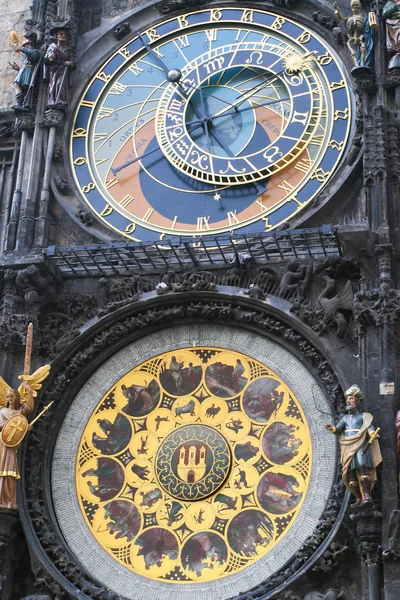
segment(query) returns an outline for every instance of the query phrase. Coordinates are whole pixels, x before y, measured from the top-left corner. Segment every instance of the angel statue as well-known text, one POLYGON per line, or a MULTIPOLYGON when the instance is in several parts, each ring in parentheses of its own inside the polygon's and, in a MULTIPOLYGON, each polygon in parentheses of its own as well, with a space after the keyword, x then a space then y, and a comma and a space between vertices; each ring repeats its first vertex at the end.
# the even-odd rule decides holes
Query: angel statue
POLYGON ((33 424, 50 406, 49 404, 29 426, 27 418, 34 408, 34 399, 44 380, 48 376, 50 369, 49 365, 42 366, 32 374, 28 375, 30 368, 31 340, 32 328, 28 331, 27 346, 25 361, 25 374, 18 376, 22 381, 18 389, 13 389, 0 377, 0 460, 0 509, 17 509, 16 496, 16 482, 20 477, 18 469, 17 454, 18 447, 28 430, 33 424))

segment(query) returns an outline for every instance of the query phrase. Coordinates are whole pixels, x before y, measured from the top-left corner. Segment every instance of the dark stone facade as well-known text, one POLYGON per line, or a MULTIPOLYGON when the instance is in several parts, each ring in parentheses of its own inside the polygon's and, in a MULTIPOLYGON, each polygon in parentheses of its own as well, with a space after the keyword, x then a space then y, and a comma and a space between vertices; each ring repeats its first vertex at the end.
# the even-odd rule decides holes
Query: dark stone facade
MULTIPOLYGON (((364 9, 376 10, 378 23, 374 70, 367 76, 352 77, 357 101, 357 123, 347 161, 340 167, 333 183, 277 237, 284 242, 293 229, 333 227, 337 251, 329 256, 318 255, 299 259, 294 254, 235 256, 229 261, 205 264, 201 268, 192 260, 172 268, 147 262, 143 268, 123 267, 108 255, 106 267, 78 274, 52 249, 96 245, 96 253, 116 239, 78 200, 68 165, 67 132, 69 120, 67 111, 46 111, 44 85, 37 86, 33 111, 15 115, 7 110, 0 115, 0 219, 1 374, 12 383, 22 371, 26 326, 31 320, 35 326, 34 365, 51 362, 52 370, 36 409, 38 413, 49 400, 57 401, 24 443, 19 453, 22 478, 19 493, 20 515, 0 512, 0 600, 77 598, 116 600, 120 597, 91 580, 65 546, 52 509, 49 475, 55 436, 73 398, 92 372, 117 350, 148 333, 177 323, 228 323, 269 336, 290 349, 318 378, 338 415, 343 412, 343 390, 357 381, 366 394, 366 409, 372 411, 381 430, 383 464, 375 491, 375 512, 351 521, 346 510, 347 499, 339 473, 325 512, 313 535, 285 568, 253 590, 243 590, 237 600, 267 599, 288 600, 397 600, 400 596, 399 560, 400 556, 398 469, 396 458, 395 414, 399 406, 398 332, 400 315, 399 268, 400 232, 400 73, 388 72, 382 0, 363 0, 364 9)), ((120 40, 143 25, 206 3, 178 0, 159 2, 104 0, 100 2, 35 0, 27 29, 36 31, 43 47, 48 46, 50 27, 68 20, 78 65, 69 105, 72 109, 96 63, 96 41, 101 39, 104 52, 117 47, 120 40)), ((258 4, 302 21, 330 42, 351 70, 352 66, 345 42, 346 30, 339 24, 329 0, 266 0, 258 4)), ((347 1, 338 2, 343 13, 350 14, 347 1)))

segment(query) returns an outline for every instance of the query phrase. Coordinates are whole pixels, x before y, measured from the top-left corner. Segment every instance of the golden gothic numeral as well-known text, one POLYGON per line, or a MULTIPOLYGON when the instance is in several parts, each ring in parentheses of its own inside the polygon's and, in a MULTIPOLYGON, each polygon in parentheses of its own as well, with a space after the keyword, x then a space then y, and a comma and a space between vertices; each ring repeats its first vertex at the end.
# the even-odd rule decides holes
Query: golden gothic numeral
POLYGON ((96 79, 98 79, 104 82, 105 83, 109 83, 107 82, 111 79, 111 75, 110 74, 106 74, 103 70, 96 75, 96 79))
POLYGON ((212 9, 211 11, 210 20, 213 21, 218 21, 222 18, 222 14, 221 10, 217 9, 212 9))
POLYGON ((302 44, 304 44, 308 43, 311 39, 311 34, 308 32, 304 31, 297 39, 298 42, 302 44))
POLYGON ((81 103, 82 108, 83 107, 92 108, 95 106, 95 102, 86 100, 83 100, 81 103))
POLYGON ((330 147, 339 151, 340 152, 342 151, 344 146, 344 141, 338 142, 335 140, 331 140, 328 145, 330 147))
POLYGON ((277 17, 271 26, 272 29, 278 30, 282 29, 282 28, 286 21, 283 17, 277 17))
POLYGON ((181 15, 183 16, 178 16, 178 21, 180 28, 184 28, 188 26, 189 24, 188 20, 187 19, 187 15, 181 15))
POLYGON ((131 234, 135 231, 136 227, 136 223, 131 222, 133 223, 128 224, 125 229, 125 232, 131 234))
POLYGON ((87 163, 86 159, 83 157, 79 157, 74 160, 74 164, 78 166, 81 166, 87 163))
POLYGON ((100 216, 102 217, 106 217, 110 215, 113 211, 113 207, 109 204, 108 203, 102 211, 101 210, 100 216))
POLYGON ((334 116, 334 120, 336 121, 339 119, 347 120, 349 117, 349 108, 347 107, 346 109, 342 110, 336 110, 334 116))
POLYGON ((326 183, 330 175, 330 171, 325 172, 322 168, 318 168, 314 173, 311 178, 313 179, 317 179, 318 182, 322 183, 326 183))
POLYGON ((82 186, 82 190, 84 193, 88 193, 93 190, 96 189, 96 184, 92 182, 91 182, 83 187, 82 186))
POLYGON ((252 10, 244 9, 243 12, 242 16, 241 21, 246 22, 253 22, 254 20, 254 11, 252 10))
POLYGON ((87 130, 83 128, 77 128, 73 130, 73 137, 85 137, 87 133, 87 130))
POLYGON ((342 80, 339 82, 332 82, 330 85, 330 89, 331 91, 335 91, 339 89, 341 89, 345 87, 345 82, 346 81, 342 80))

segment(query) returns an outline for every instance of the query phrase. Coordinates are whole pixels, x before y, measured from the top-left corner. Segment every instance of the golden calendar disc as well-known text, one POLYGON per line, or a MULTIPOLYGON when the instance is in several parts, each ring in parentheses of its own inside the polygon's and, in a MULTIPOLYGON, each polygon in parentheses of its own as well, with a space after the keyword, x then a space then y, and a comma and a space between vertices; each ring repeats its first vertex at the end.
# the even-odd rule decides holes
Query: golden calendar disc
POLYGON ((100 545, 118 562, 137 574, 156 580, 174 583, 200 583, 219 579, 241 570, 266 555, 285 536, 296 519, 307 493, 312 464, 310 432, 302 407, 285 381, 265 365, 239 352, 213 347, 189 347, 163 353, 142 363, 127 373, 111 387, 95 408, 85 427, 77 455, 76 484, 81 510, 92 534, 100 545))

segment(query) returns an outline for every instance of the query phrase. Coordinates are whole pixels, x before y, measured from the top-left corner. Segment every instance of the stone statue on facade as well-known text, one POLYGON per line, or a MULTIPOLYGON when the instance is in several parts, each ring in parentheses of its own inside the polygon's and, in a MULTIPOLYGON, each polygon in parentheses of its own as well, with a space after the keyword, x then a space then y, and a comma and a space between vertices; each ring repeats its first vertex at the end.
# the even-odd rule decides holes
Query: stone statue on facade
POLYGON ((376 469, 382 460, 378 439, 379 428, 374 427, 372 414, 360 411, 360 406, 365 397, 357 385, 353 385, 345 393, 347 414, 340 419, 335 425, 327 424, 326 429, 340 437, 342 472, 343 482, 357 500, 352 506, 353 510, 359 507, 367 509, 372 508, 373 504, 371 495, 371 491, 376 481, 376 469))
POLYGON ((68 39, 68 34, 69 28, 67 25, 52 27, 49 34, 56 37, 56 41, 49 46, 45 54, 45 78, 48 82, 48 89, 47 106, 51 108, 55 107, 62 108, 68 107, 68 91, 72 84, 72 72, 75 68, 75 63, 73 59, 73 49, 69 46, 68 39))
POLYGON ((400 68, 400 0, 388 0, 384 6, 382 14, 386 21, 386 46, 391 59, 388 66, 388 69, 400 68))
POLYGON ((15 52, 20 53, 23 59, 20 66, 15 62, 11 63, 12 68, 17 72, 13 85, 16 94, 15 101, 16 103, 14 107, 15 112, 22 112, 30 109, 33 102, 33 93, 41 58, 41 54, 36 48, 37 37, 35 32, 29 32, 25 34, 25 40, 20 46, 16 45, 15 52))
POLYGON ((361 0, 351 0, 350 5, 353 14, 349 17, 343 17, 338 6, 337 1, 333 4, 336 16, 341 20, 345 22, 347 27, 348 35, 347 45, 350 51, 355 67, 356 68, 370 68, 373 60, 374 36, 376 25, 376 18, 375 13, 363 14, 361 11, 361 0))
MULTIPOLYGON (((34 422, 29 425, 27 419, 34 409, 34 399, 44 380, 49 374, 50 366, 46 365, 40 368, 34 373, 30 375, 30 361, 31 357, 33 328, 31 323, 28 329, 24 370, 24 374, 18 377, 23 380, 18 389, 13 389, 0 377, 0 471, 0 509, 17 510, 16 483, 20 478, 17 459, 17 450, 23 438, 34 422)), ((50 406, 49 404, 35 420, 36 421, 50 406)))

